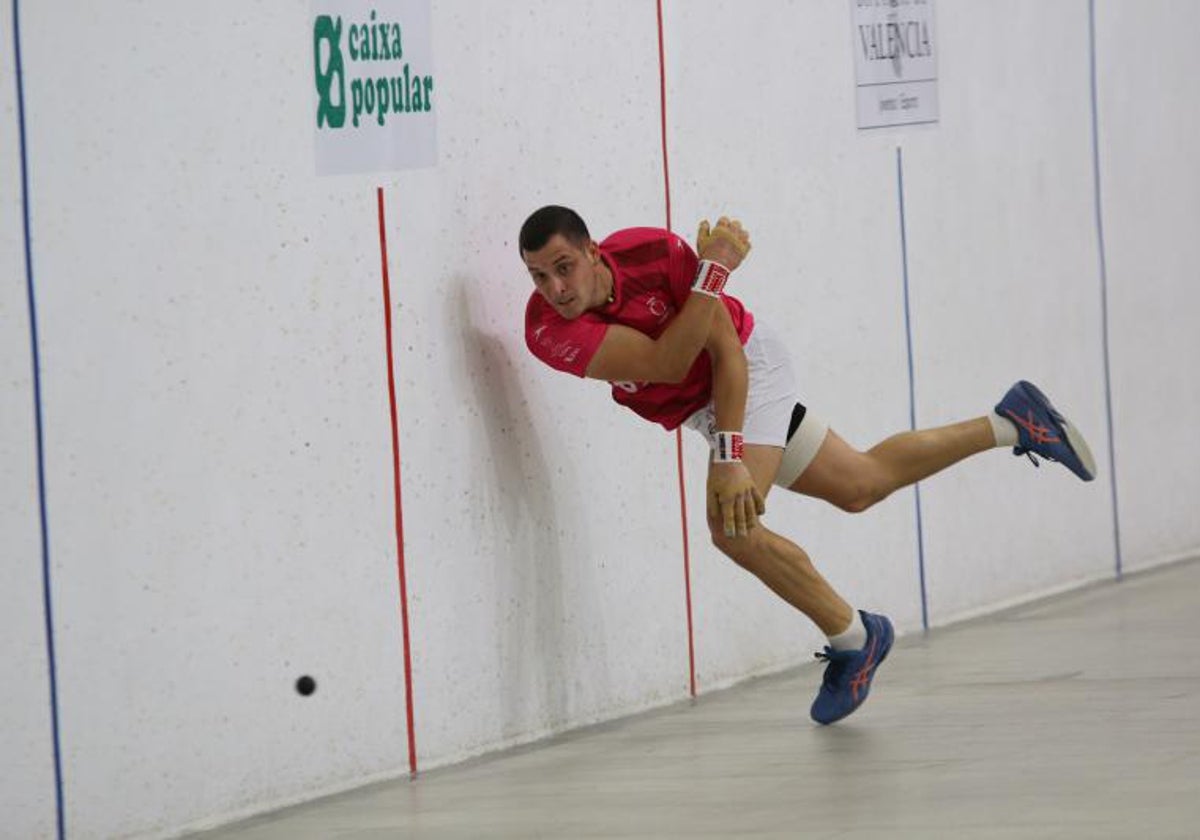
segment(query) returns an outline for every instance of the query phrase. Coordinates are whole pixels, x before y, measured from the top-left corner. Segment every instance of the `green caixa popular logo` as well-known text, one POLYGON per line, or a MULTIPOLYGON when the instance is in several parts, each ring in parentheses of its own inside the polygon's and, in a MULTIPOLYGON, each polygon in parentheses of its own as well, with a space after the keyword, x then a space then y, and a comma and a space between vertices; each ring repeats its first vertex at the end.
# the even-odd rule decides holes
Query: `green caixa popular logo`
POLYGON ((345 128, 348 116, 352 128, 373 119, 381 127, 390 119, 433 111, 434 79, 432 75, 422 75, 405 60, 402 22, 379 20, 373 9, 365 22, 347 22, 339 15, 320 14, 314 17, 313 36, 315 83, 318 99, 316 117, 318 130, 339 130, 345 128))

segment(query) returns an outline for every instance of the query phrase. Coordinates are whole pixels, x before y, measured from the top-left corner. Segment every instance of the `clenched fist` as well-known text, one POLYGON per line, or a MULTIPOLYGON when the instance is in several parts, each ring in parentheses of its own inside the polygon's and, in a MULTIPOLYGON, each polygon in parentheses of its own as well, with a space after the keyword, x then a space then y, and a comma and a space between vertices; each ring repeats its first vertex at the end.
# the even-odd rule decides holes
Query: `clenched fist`
POLYGON ((751 247, 749 236, 739 221, 721 216, 714 227, 710 228, 708 220, 700 221, 696 244, 696 251, 701 260, 710 260, 720 264, 732 271, 744 260, 751 247))

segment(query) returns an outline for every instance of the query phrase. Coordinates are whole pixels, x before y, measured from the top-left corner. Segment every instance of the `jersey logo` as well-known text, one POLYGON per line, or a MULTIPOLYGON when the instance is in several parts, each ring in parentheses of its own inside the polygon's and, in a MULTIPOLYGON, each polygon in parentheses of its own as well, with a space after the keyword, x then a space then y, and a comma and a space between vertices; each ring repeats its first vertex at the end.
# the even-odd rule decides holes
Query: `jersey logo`
POLYGON ((657 319, 660 324, 669 318, 673 310, 664 301, 654 294, 650 294, 645 300, 645 304, 649 310, 657 319))
POLYGON ((567 364, 574 363, 582 349, 582 345, 567 339, 556 341, 553 335, 542 335, 548 326, 542 324, 532 331, 533 342, 543 350, 540 354, 548 361, 559 360, 567 364))

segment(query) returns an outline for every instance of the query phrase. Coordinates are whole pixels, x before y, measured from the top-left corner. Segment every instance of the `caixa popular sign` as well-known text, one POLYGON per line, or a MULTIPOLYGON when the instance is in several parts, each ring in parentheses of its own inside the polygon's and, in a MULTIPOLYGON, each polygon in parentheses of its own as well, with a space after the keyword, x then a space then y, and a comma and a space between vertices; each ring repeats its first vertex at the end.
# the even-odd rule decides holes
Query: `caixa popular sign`
POLYGON ((432 166, 436 161, 436 88, 432 56, 430 0, 315 0, 312 15, 312 49, 314 73, 313 116, 316 135, 316 167, 318 174, 345 174, 432 166))

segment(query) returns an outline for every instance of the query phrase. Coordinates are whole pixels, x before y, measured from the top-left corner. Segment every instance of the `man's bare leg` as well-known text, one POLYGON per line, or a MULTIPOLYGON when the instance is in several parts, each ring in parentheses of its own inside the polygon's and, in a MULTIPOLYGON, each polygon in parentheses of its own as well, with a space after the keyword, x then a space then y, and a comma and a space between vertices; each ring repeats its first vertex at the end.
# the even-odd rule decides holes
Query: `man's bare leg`
MULTIPOLYGON (((886 616, 854 610, 816 570, 806 552, 797 545, 760 524, 741 537, 725 535, 723 522, 717 514, 707 519, 714 544, 726 555, 755 575, 774 592, 813 621, 829 639, 829 644, 820 656, 827 664, 821 686, 810 710, 811 717, 820 724, 833 723, 852 713, 867 699, 875 671, 891 650, 895 631, 886 616)), ((778 471, 783 451, 780 447, 745 445, 743 461, 764 499, 778 471)))
POLYGON ((994 448, 997 444, 991 421, 986 416, 941 427, 900 433, 888 438, 866 452, 857 451, 831 429, 810 465, 788 489, 826 500, 848 511, 857 512, 865 510, 898 489, 930 476, 972 455, 994 448))
POLYGON ((797 545, 760 524, 744 537, 725 537, 721 522, 710 523, 714 544, 727 556, 757 577, 781 598, 811 619, 829 637, 846 631, 854 616, 853 609, 830 585, 813 566, 806 552, 797 545))
POLYGON ((904 432, 892 436, 868 450, 867 455, 877 460, 890 475, 895 489, 909 485, 938 472, 972 455, 994 448, 996 444, 991 424, 985 416, 975 419, 936 428, 904 432))
MULTIPOLYGON (((725 537, 721 520, 708 520, 715 547, 752 573, 785 601, 806 615, 829 637, 841 633, 850 625, 855 614, 851 606, 834 590, 813 565, 808 555, 800 546, 760 525, 743 537, 725 537)), ((770 490, 782 456, 782 448, 746 445, 743 460, 764 499, 770 490)))
MULTIPOLYGON (((811 465, 789 489, 828 500, 848 510, 862 510, 899 488, 925 478, 969 456, 996 446, 992 423, 984 417, 940 427, 896 434, 864 453, 853 449, 831 429, 811 465)), ((806 552, 796 544, 760 525, 746 537, 725 538, 720 522, 709 522, 715 545, 725 554, 761 579, 775 593, 809 617, 829 637, 843 632, 855 617, 852 607, 833 590, 812 564, 806 552)), ((780 448, 748 445, 743 459, 763 497, 767 496, 783 455, 780 448)))
MULTIPOLYGON (((854 610, 816 570, 806 552, 797 545, 760 524, 743 537, 726 536, 723 523, 718 516, 709 518, 709 526, 714 544, 726 555, 755 575, 774 592, 813 621, 830 640, 821 656, 827 663, 821 686, 810 710, 811 717, 820 724, 833 723, 852 713, 867 699, 875 671, 891 649, 895 631, 886 616, 854 610)), ((742 459, 764 498, 778 470, 783 450, 778 447, 747 445, 742 459)))

